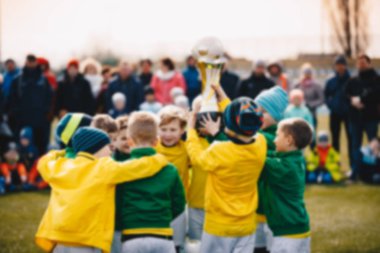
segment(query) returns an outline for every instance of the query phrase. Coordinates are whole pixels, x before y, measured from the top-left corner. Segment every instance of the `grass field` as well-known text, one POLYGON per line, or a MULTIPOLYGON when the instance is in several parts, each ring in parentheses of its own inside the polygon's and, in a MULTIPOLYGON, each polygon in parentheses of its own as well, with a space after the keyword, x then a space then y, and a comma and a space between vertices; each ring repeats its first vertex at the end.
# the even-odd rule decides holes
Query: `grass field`
MULTIPOLYGON (((312 253, 380 253, 380 187, 358 184, 350 185, 328 186, 308 186, 305 195, 307 208, 311 219, 312 235, 312 253)), ((47 205, 49 196, 48 192, 23 193, 0 196, 0 253, 35 253, 42 252, 34 245, 33 238, 42 215, 47 205)), ((347 148, 346 139, 342 137, 342 170, 348 170, 347 148)), ((319 117, 319 129, 327 129, 327 117, 319 117)))

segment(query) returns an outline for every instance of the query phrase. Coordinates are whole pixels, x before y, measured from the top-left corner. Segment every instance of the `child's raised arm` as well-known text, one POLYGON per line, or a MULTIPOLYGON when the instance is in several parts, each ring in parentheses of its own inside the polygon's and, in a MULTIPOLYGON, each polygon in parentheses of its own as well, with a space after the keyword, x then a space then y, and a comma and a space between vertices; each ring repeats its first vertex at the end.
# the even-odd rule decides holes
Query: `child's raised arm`
POLYGON ((108 184, 117 184, 149 177, 154 175, 160 171, 164 167, 168 164, 167 160, 164 156, 160 154, 156 154, 156 155, 144 157, 139 159, 132 160, 120 163, 114 161, 110 158, 104 158, 102 166, 104 170, 104 178, 108 184))

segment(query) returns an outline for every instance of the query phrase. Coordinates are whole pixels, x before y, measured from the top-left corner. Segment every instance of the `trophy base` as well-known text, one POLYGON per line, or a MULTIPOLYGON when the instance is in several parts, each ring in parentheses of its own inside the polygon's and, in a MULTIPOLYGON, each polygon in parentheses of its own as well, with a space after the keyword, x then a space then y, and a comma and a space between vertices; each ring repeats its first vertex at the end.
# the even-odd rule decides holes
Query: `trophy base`
MULTIPOLYGON (((216 120, 220 117, 222 117, 222 113, 217 111, 211 111, 209 112, 200 112, 197 114, 196 123, 196 129, 200 129, 202 127, 200 123, 204 120, 202 119, 208 116, 206 115, 210 115, 210 116, 213 121, 218 121, 216 120)), ((221 120, 221 123, 220 128, 222 129, 223 122, 221 120)))

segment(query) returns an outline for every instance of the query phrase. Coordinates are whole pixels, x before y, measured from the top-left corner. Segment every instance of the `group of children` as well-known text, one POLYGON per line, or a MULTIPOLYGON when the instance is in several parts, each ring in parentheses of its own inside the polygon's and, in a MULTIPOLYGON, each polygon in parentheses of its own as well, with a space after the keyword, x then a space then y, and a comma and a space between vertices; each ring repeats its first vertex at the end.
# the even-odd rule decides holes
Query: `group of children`
POLYGON ((309 220, 303 198, 306 168, 302 150, 311 143, 313 136, 312 126, 302 119, 283 119, 288 102, 287 94, 281 88, 276 87, 262 93, 254 100, 243 97, 231 102, 219 86, 214 86, 222 117, 215 121, 206 115, 197 124, 197 115, 200 110, 202 97, 194 99, 191 112, 175 106, 166 106, 159 111, 158 117, 148 112, 135 112, 128 116, 120 116, 114 120, 109 115, 98 115, 93 118, 83 114, 68 114, 60 120, 57 129, 57 136, 66 148, 62 151, 51 151, 39 160, 38 171, 52 189, 49 203, 36 235, 36 243, 47 252, 61 253, 66 252, 208 252, 310 252, 310 233, 309 220))

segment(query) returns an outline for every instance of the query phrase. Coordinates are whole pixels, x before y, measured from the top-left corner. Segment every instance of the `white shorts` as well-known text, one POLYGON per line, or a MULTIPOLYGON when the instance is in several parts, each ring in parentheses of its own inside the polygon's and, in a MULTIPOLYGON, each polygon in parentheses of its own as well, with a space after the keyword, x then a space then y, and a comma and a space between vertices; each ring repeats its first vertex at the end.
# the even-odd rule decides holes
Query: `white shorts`
POLYGON ((188 210, 188 236, 190 240, 201 240, 203 230, 205 213, 204 209, 192 208, 189 207, 188 210))
POLYGON ((185 245, 186 231, 186 212, 184 212, 178 216, 172 221, 170 225, 173 230, 173 240, 176 247, 181 247, 179 248, 184 249, 185 245))
POLYGON ((121 233, 121 232, 122 231, 116 231, 115 230, 114 235, 111 248, 111 253, 121 253, 122 251, 121 233))
POLYGON ((144 238, 139 238, 128 240, 122 243, 122 253, 139 253, 143 252, 156 253, 176 253, 174 244, 172 240, 150 237, 142 237, 144 238))
POLYGON ((203 253, 227 253, 225 252, 232 253, 251 253, 254 251, 255 243, 255 234, 250 235, 242 237, 223 237, 211 235, 204 231, 203 231, 201 244, 201 248, 200 252, 203 253))
POLYGON ((56 244, 58 245, 54 248, 53 253, 102 253, 102 250, 97 248, 89 247, 81 247, 65 246, 60 244, 56 244))
POLYGON ((311 251, 310 246, 311 248, 311 239, 310 237, 297 239, 284 237, 274 237, 272 247, 270 252, 273 253, 295 253, 293 252, 302 253, 310 253, 311 251))
POLYGON ((272 242, 273 242, 273 234, 269 227, 267 223, 259 222, 257 225, 256 234, 256 238, 255 247, 258 248, 264 248, 264 247, 268 250, 270 250, 272 242))

